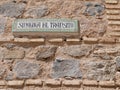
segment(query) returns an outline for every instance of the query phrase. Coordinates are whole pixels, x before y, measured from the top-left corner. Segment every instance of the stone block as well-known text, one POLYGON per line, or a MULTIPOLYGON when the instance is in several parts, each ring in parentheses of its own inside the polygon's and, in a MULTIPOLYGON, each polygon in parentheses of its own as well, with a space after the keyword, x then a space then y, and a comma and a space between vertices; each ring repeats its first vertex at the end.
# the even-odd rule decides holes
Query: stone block
POLYGON ((12 72, 8 72, 5 78, 6 81, 10 81, 15 79, 14 73, 11 71, 12 72))
POLYGON ((4 66, 2 62, 0 65, 0 79, 4 77, 4 75, 7 70, 7 68, 5 64, 4 66))
POLYGON ((22 79, 34 78, 35 77, 39 74, 40 70, 40 68, 39 64, 33 63, 23 60, 19 61, 16 62, 14 67, 13 68, 13 72, 15 73, 17 78, 22 79))
POLYGON ((47 6, 43 5, 42 5, 38 7, 32 7, 26 10, 25 14, 24 12, 24 17, 31 17, 36 18, 40 18, 47 15, 49 13, 48 8, 47 6))
POLYGON ((54 78, 63 78, 68 77, 77 78, 81 78, 82 76, 82 74, 80 70, 80 65, 79 61, 75 60, 64 60, 56 59, 53 64, 53 68, 52 66, 53 71, 51 75, 53 79, 54 78))
POLYGON ((99 3, 94 3, 96 4, 89 2, 87 2, 86 5, 86 9, 84 13, 86 15, 93 16, 98 15, 102 15, 103 13, 105 8, 103 4, 99 3))
POLYGON ((84 56, 87 56, 92 49, 92 46, 88 45, 89 46, 85 45, 70 45, 72 46, 67 46, 63 48, 63 53, 73 57, 79 57, 80 58, 84 56))
POLYGON ((1 5, 0 6, 0 14, 1 14, 8 17, 17 17, 21 15, 22 15, 23 11, 24 12, 26 4, 22 3, 18 3, 20 4, 12 2, 8 2, 6 3, 5 3, 1 5))
POLYGON ((5 49, 0 47, 0 59, 3 59, 4 57, 4 53, 5 49))
POLYGON ((109 61, 107 60, 103 62, 103 61, 90 60, 88 61, 84 61, 86 62, 82 63, 83 66, 82 67, 87 71, 83 71, 84 75, 84 79, 93 80, 98 81, 102 81, 100 80, 104 81, 107 81, 114 80, 114 75, 115 77, 114 73, 116 72, 116 65, 114 61, 109 61))
POLYGON ((119 72, 120 68, 120 56, 118 56, 115 58, 116 64, 116 68, 119 72))
POLYGON ((54 56, 57 49, 57 47, 55 46, 41 46, 34 48, 37 50, 36 57, 37 60, 45 60, 54 56))

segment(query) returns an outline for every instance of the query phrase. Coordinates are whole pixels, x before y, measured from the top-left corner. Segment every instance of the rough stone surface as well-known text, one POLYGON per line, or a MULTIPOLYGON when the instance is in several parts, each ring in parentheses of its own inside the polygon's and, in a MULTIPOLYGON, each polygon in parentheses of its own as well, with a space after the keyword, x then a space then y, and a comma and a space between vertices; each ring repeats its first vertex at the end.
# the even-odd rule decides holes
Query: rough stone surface
POLYGON ((102 59, 107 60, 111 60, 112 58, 110 55, 106 54, 101 54, 99 57, 102 59))
POLYGON ((24 16, 26 17, 39 18, 40 18, 48 14, 48 7, 44 5, 42 5, 42 6, 30 8, 26 11, 28 12, 25 12, 24 16))
POLYGON ((9 72, 5 78, 6 81, 14 80, 15 79, 14 74, 13 72, 9 72))
POLYGON ((38 51, 36 55, 36 59, 39 60, 46 59, 51 57, 54 56, 55 53, 57 48, 56 46, 39 46, 41 47, 37 47, 36 50, 38 51))
POLYGON ((113 57, 105 52, 103 53, 101 53, 97 54, 99 53, 95 53, 94 52, 93 57, 97 57, 103 60, 111 60, 112 58, 113 57))
POLYGON ((86 69, 84 70, 88 70, 86 72, 82 71, 84 72, 84 76, 86 76, 83 78, 86 78, 90 80, 95 80, 99 81, 104 80, 102 81, 107 80, 107 81, 110 80, 114 80, 114 74, 116 71, 116 67, 115 62, 111 61, 105 61, 107 62, 99 61, 89 61, 85 63, 83 67, 84 68, 86 69))
POLYGON ((0 59, 2 60, 4 58, 4 54, 5 48, 0 47, 0 59))
POLYGON ((23 50, 6 50, 4 53, 4 58, 7 59, 23 59, 25 55, 25 51, 23 50))
POLYGON ((102 15, 105 9, 104 5, 103 5, 99 3, 94 4, 90 2, 87 2, 86 5, 86 9, 84 13, 87 15, 93 16, 98 15, 102 15))
POLYGON ((93 53, 93 57, 96 57, 103 60, 111 60, 115 57, 119 55, 118 53, 119 47, 114 48, 110 48, 106 49, 106 47, 104 47, 102 48, 96 49, 93 53))
POLYGON ((0 33, 4 32, 6 23, 7 22, 7 18, 3 17, 0 16, 0 33))
POLYGON ((6 71, 6 67, 1 64, 0 67, 0 78, 4 78, 3 77, 6 71))
POLYGON ((80 24, 80 33, 81 37, 87 36, 85 37, 90 37, 94 38, 103 36, 105 34, 107 26, 106 24, 107 24, 106 20, 102 20, 104 19, 100 20, 93 18, 87 19, 89 18, 80 18, 79 22, 80 24))
POLYGON ((89 54, 92 49, 92 47, 90 46, 83 46, 77 45, 75 46, 69 46, 62 49, 64 49, 64 53, 74 57, 81 57, 89 55, 89 54))
POLYGON ((35 63, 31 63, 27 61, 24 60, 16 62, 15 66, 13 68, 13 72, 17 73, 16 74, 16 77, 20 79, 33 78, 37 76, 39 74, 40 70, 40 66, 39 65, 35 63))
POLYGON ((116 62, 116 67, 119 72, 120 70, 120 56, 119 56, 115 58, 116 62))
POLYGON ((2 44, 1 47, 6 47, 4 48, 10 49, 14 48, 16 45, 12 43, 4 43, 6 44, 2 44))
POLYGON ((53 64, 52 70, 53 68, 53 73, 51 74, 52 78, 61 78, 68 77, 77 78, 81 78, 82 76, 82 74, 80 70, 80 63, 78 61, 74 60, 62 60, 56 59, 53 64))
POLYGON ((14 2, 9 2, 2 4, 0 7, 0 14, 8 17, 16 17, 20 16, 23 12, 25 8, 25 4, 24 3, 20 3, 18 4, 14 2))

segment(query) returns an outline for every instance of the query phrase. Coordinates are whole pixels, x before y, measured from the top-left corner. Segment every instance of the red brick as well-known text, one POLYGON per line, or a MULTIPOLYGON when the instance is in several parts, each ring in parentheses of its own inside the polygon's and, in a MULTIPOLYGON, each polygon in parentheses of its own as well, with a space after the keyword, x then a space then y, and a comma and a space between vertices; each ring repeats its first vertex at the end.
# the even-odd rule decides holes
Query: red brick
POLYGON ((117 4, 118 2, 118 0, 106 0, 104 1, 108 4, 117 4))
POLYGON ((115 86, 115 82, 113 81, 100 81, 99 84, 100 86, 111 87, 115 86))
POLYGON ((27 38, 14 38, 14 41, 17 42, 29 42, 31 41, 27 38))
POLYGON ((97 86, 98 84, 98 82, 94 80, 83 80, 83 85, 93 86, 97 86))
POLYGON ((106 8, 109 9, 115 9, 113 10, 117 9, 120 9, 120 5, 106 5, 106 8))
POLYGON ((45 42, 45 39, 43 38, 39 38, 41 39, 30 39, 30 42, 41 42, 41 43, 45 42))
POLYGON ((68 39, 65 41, 70 42, 80 42, 80 39, 68 39))
POLYGON ((114 37, 120 37, 120 32, 114 32, 110 33, 111 36, 114 37))
POLYGON ((108 19, 111 20, 120 20, 120 15, 111 15, 107 16, 108 19))
POLYGON ((114 38, 109 37, 105 37, 103 38, 99 41, 100 43, 111 44, 116 43, 116 39, 114 38))
POLYGON ((25 84, 28 85, 42 85, 42 83, 41 79, 29 79, 27 80, 26 80, 25 84))
POLYGON ((107 14, 116 15, 120 14, 120 11, 118 10, 107 10, 106 12, 107 14))
POLYGON ((108 21, 108 24, 111 25, 120 25, 120 21, 108 21))
POLYGON ((2 80, 0 80, 0 86, 5 86, 6 84, 6 82, 2 80))
POLYGON ((54 43, 58 43, 63 42, 63 39, 61 38, 56 38, 52 39, 49 39, 49 42, 54 43))
POLYGON ((81 80, 64 80, 62 83, 63 85, 68 86, 77 86, 81 85, 81 80))
POLYGON ((14 81, 8 81, 7 84, 9 86, 23 86, 24 82, 23 80, 16 80, 14 81))
POLYGON ((91 38, 83 37, 83 42, 86 43, 97 43, 98 41, 98 39, 96 38, 91 38))
POLYGON ((45 81, 46 86, 47 85, 58 86, 62 85, 61 84, 61 81, 59 80, 49 79, 45 81))

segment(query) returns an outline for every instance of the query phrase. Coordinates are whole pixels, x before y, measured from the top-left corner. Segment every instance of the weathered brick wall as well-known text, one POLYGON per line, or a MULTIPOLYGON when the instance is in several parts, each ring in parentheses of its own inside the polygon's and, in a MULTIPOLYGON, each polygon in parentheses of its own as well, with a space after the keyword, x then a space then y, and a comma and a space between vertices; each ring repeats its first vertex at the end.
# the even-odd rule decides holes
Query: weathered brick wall
MULTIPOLYGON (((63 81, 59 80, 59 81, 50 79, 48 80, 47 80, 43 81, 45 80, 35 79, 31 79, 29 80, 25 80, 27 81, 21 80, 13 81, 3 82, 5 81, 0 81, 1 87, 2 88, 7 88, 7 89, 8 90, 119 90, 119 83, 115 83, 114 81, 101 81, 99 82, 91 80, 90 81, 88 80, 82 80, 84 81, 78 80, 61 80, 63 81), (25 86, 24 87, 24 88, 21 87, 25 86), (117 84, 117 88, 116 86, 117 84)), ((6 90, 6 89, 2 89, 2 90, 6 90)))
POLYGON ((0 80, 0 90, 60 90, 119 90, 120 82, 120 0, 5 0, 7 1, 1 0, 0 3, 0 80), (21 37, 23 38, 14 37, 11 31, 13 20, 20 18, 67 18, 76 19, 79 21, 80 31, 80 36, 76 38, 70 37, 72 38, 50 38, 52 39, 41 37, 43 38, 35 38, 21 37))

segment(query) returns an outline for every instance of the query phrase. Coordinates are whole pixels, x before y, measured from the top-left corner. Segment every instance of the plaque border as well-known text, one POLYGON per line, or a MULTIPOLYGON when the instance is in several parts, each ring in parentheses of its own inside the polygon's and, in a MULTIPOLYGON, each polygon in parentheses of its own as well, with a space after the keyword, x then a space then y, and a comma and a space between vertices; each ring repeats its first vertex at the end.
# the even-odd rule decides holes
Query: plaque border
POLYGON ((43 33, 76 33, 79 32, 79 25, 78 25, 79 23, 78 23, 78 20, 74 20, 74 19, 64 19, 63 17, 62 19, 17 19, 12 23, 12 31, 14 33, 16 32, 16 33, 19 33, 20 32, 24 33, 25 32, 26 33, 26 32, 29 32, 30 33, 30 32, 37 32, 40 33, 40 32, 42 33, 43 32, 43 33), (20 21, 23 20, 23 21, 26 20, 26 21, 58 21, 59 22, 59 21, 70 21, 70 22, 74 22, 75 23, 75 29, 69 29, 67 30, 67 29, 64 31, 64 29, 61 30, 61 29, 32 29, 32 30, 29 30, 29 29, 24 29, 22 30, 21 29, 19 30, 16 28, 17 25, 16 24, 17 24, 17 22, 18 22, 20 21), (53 31, 56 30, 56 31, 53 31), (34 31, 33 31, 34 30, 34 31))

